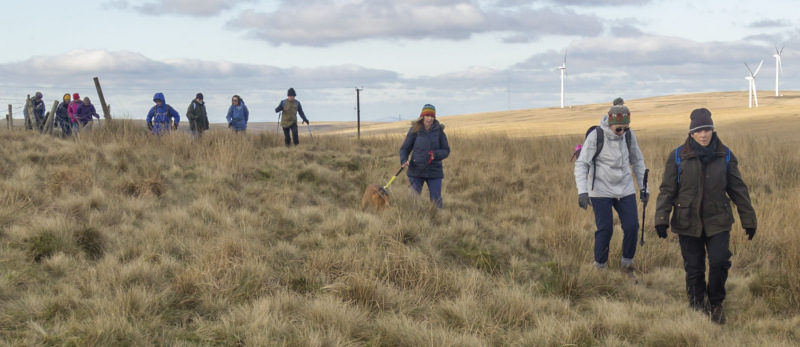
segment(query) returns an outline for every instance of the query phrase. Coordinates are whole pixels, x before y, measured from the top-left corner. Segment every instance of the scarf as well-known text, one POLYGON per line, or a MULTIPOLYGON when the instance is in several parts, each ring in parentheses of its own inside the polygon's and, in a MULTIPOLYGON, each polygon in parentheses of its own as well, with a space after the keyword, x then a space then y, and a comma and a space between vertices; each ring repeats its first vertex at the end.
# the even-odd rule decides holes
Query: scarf
POLYGON ((717 138, 716 133, 714 133, 710 142, 708 146, 703 146, 697 142, 694 138, 690 138, 691 147, 702 164, 706 164, 715 158, 718 139, 717 138))

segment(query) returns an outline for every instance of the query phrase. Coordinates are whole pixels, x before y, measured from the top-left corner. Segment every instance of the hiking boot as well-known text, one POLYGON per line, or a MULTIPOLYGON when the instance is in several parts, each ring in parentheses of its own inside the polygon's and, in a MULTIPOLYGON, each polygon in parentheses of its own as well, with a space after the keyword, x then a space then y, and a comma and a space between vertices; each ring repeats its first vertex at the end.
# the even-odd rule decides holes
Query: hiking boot
POLYGON ((720 325, 724 325, 726 323, 726 319, 722 305, 712 305, 710 311, 711 320, 715 323, 720 325))
POLYGON ((638 281, 635 275, 635 269, 633 265, 622 265, 621 268, 622 272, 626 274, 628 278, 632 280, 634 284, 638 284, 638 281))
POLYGON ((690 307, 695 310, 699 312, 701 312, 707 315, 710 315, 710 309, 707 303, 703 300, 704 301, 691 301, 690 303, 690 307))

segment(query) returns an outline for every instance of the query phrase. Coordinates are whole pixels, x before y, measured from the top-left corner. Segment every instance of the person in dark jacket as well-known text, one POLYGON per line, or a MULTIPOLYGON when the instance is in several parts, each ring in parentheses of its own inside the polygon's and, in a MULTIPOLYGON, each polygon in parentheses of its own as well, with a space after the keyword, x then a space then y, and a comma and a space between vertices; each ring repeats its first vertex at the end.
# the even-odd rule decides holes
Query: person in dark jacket
POLYGON ((738 161, 729 148, 722 143, 714 129, 710 111, 704 108, 693 110, 690 116, 689 136, 684 143, 668 155, 656 207, 655 228, 659 238, 667 238, 667 230, 671 227, 672 232, 678 235, 686 276, 686 289, 691 307, 709 314, 715 323, 724 324, 726 320, 722 305, 726 295, 725 285, 731 264, 730 258, 732 254, 729 248, 730 231, 734 222, 731 201, 736 205, 742 226, 749 240, 755 236, 757 220, 748 191, 738 168, 738 161), (706 282, 706 256, 709 262, 708 282, 706 282))
POLYGON ((295 99, 296 93, 293 88, 289 88, 287 92, 287 99, 282 100, 275 110, 276 113, 281 111, 281 120, 280 124, 283 129, 285 137, 285 144, 288 148, 293 140, 294 146, 299 144, 297 118, 298 113, 303 120, 303 123, 310 124, 305 115, 300 102, 295 99), (290 139, 290 131, 292 136, 290 139))
POLYGON ((76 111, 75 116, 79 124, 79 129, 83 130, 84 129, 91 130, 92 126, 92 117, 99 119, 99 114, 96 113, 96 110, 93 104, 91 104, 89 97, 84 97, 82 104, 79 105, 76 111))
POLYGON ((153 101, 157 104, 151 108, 147 115, 146 120, 148 129, 152 131, 153 134, 159 135, 163 133, 170 133, 170 128, 173 130, 177 130, 180 119, 179 113, 166 102, 163 93, 159 92, 154 94, 153 101))
POLYGON ((436 118, 436 111, 434 105, 426 104, 421 111, 420 118, 413 122, 400 149, 400 159, 402 167, 408 167, 407 174, 412 188, 417 194, 421 194, 423 184, 427 183, 431 200, 441 209, 443 205, 441 193, 442 188, 443 172, 442 161, 450 155, 450 149, 443 125, 436 118))
POLYGON ((249 111, 242 98, 238 95, 234 95, 232 98, 232 104, 229 108, 226 118, 229 128, 233 129, 235 133, 236 132, 243 132, 246 130, 249 119, 249 111))
POLYGON ((61 130, 61 137, 64 138, 71 136, 71 129, 72 131, 71 120, 68 111, 68 109, 71 103, 71 97, 69 93, 63 94, 63 100, 58 106, 56 110, 56 121, 61 130))
MULTIPOLYGON (((43 96, 41 92, 36 92, 31 100, 32 110, 33 108, 33 114, 26 117, 26 129, 31 130, 35 128, 39 131, 41 131, 44 125, 45 115, 45 110, 46 108, 43 101, 43 96)), ((27 105, 23 110, 24 114, 27 115, 28 111, 27 105)))
POLYGON ((203 93, 197 93, 195 98, 188 107, 186 115, 187 119, 190 121, 190 128, 191 132, 194 137, 200 137, 204 131, 209 129, 209 121, 208 121, 206 108, 203 99, 203 93))

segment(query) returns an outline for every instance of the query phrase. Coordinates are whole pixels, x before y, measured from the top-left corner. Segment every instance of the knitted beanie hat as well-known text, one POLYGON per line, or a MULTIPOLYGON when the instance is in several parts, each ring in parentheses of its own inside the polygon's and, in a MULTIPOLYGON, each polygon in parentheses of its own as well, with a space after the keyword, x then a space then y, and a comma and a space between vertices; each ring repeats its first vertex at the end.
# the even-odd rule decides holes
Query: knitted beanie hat
POLYGON ((613 101, 613 106, 609 109, 608 116, 608 125, 629 124, 630 122, 630 113, 629 109, 625 106, 622 98, 618 98, 613 101))
POLYGON ((289 88, 287 92, 287 96, 296 96, 296 93, 294 89, 293 88, 289 88))
POLYGON ((73 100, 75 101, 79 101, 80 99, 79 93, 74 93, 72 97, 73 100))
POLYGON ((197 93, 196 95, 196 99, 203 100, 203 96, 204 97, 202 93, 197 93))
POLYGON ((42 93, 40 92, 36 92, 34 98, 35 99, 42 99, 43 97, 42 93))
POLYGON ((692 111, 690 116, 691 122, 689 128, 689 134, 699 130, 707 128, 714 130, 714 126, 713 121, 711 117, 711 112, 705 108, 700 108, 692 111))
POLYGON ((65 93, 67 94, 64 94, 63 99, 65 101, 69 101, 70 99, 71 98, 69 93, 65 93))
POLYGON ((433 116, 435 119, 436 113, 436 111, 434 106, 430 104, 425 104, 422 109, 421 114, 420 112, 420 117, 429 116, 433 116))

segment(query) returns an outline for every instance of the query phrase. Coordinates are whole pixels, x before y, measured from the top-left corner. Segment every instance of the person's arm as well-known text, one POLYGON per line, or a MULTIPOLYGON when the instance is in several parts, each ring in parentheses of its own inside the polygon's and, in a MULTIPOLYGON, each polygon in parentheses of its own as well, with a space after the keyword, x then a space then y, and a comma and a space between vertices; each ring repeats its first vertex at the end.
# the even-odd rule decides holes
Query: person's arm
POLYGON ((227 114, 226 117, 227 122, 229 125, 232 124, 233 111, 234 107, 235 106, 230 106, 227 114))
POLYGON ((168 111, 169 113, 172 117, 175 125, 177 125, 180 121, 180 116, 178 112, 175 109, 168 105, 168 111))
POLYGON ((191 102, 188 107, 187 109, 186 116, 189 121, 192 121, 197 120, 198 116, 195 112, 195 103, 193 102, 191 102))
POLYGON ((416 137, 416 134, 412 133, 413 126, 408 132, 406 137, 401 147, 399 152, 400 158, 400 163, 405 164, 409 160, 409 156, 413 148, 416 137))
POLYGON ((727 181, 726 192, 736 206, 742 227, 746 229, 757 229, 757 220, 755 211, 752 205, 747 186, 746 186, 738 169, 738 161, 732 152, 730 161, 727 165, 727 181))
MULTIPOLYGON (((644 187, 644 175, 646 168, 642 153, 638 145, 637 139, 634 133, 631 131, 631 144, 629 154, 629 159, 632 166, 634 175, 637 182, 636 182, 640 190, 644 187)), ((649 188, 647 188, 646 192, 649 193, 649 188)))
POLYGON ((300 102, 296 100, 298 108, 298 113, 301 117, 305 123, 309 123, 309 122, 305 115, 300 102))
POLYGON ((594 131, 587 136, 583 144, 580 154, 576 160, 574 166, 574 173, 576 185, 579 194, 588 193, 589 189, 588 184, 588 179, 592 158, 597 150, 597 131, 594 131))
POLYGON ((283 100, 279 103, 278 107, 275 108, 275 112, 277 113, 282 111, 283 110, 284 100, 283 100))
POLYGON ((148 113, 146 117, 146 122, 151 124, 154 116, 155 107, 151 107, 151 108, 148 113))
POLYGON ((440 161, 448 157, 450 153, 449 145, 446 134, 443 129, 440 132, 439 142, 440 148, 434 151, 434 160, 438 160, 440 161))
POLYGON ((246 105, 243 105, 243 111, 245 122, 246 123, 248 123, 249 119, 249 111, 246 105))
POLYGON ((678 170, 675 158, 677 149, 673 149, 670 153, 667 158, 661 183, 659 189, 659 193, 656 202, 656 207, 654 225, 669 225, 670 217, 673 207, 673 203, 677 194, 679 189, 678 178, 678 170))

